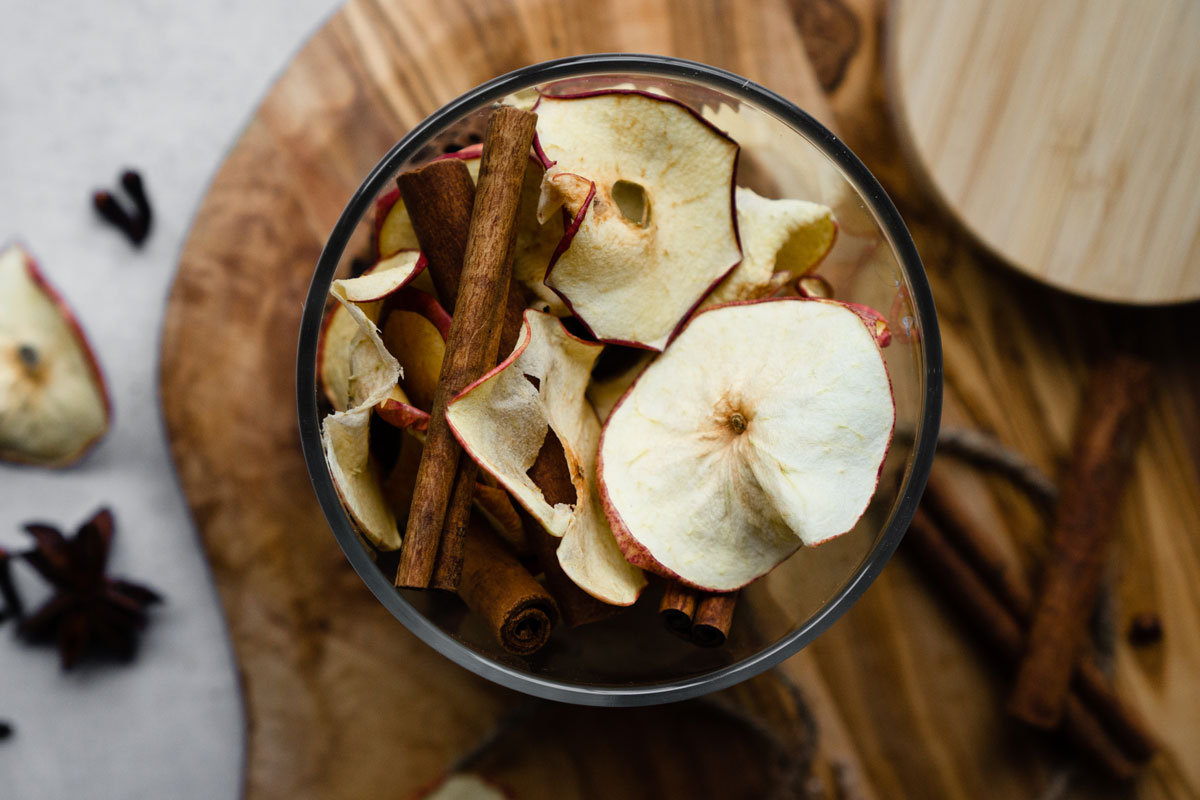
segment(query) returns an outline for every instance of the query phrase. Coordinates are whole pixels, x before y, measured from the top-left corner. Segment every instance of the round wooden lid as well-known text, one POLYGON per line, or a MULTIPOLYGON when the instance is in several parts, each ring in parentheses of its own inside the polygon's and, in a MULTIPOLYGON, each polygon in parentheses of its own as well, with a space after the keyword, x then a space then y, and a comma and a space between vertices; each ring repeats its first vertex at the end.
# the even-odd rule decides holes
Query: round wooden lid
POLYGON ((890 19, 889 79, 900 128, 914 162, 924 172, 945 204, 981 242, 1017 269, 1062 290, 1102 300, 1134 304, 1164 304, 1200 299, 1200 120, 1200 4, 1188 0, 1065 2, 946 3, 935 0, 897 0, 890 19))

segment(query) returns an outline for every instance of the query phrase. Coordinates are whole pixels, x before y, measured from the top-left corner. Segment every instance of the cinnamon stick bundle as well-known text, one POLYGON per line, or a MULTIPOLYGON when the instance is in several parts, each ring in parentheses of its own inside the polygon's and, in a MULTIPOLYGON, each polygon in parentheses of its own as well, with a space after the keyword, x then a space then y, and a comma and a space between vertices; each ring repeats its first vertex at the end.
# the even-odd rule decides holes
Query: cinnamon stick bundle
MULTIPOLYGON (((945 537, 1017 621, 1023 633, 1028 629, 1035 602, 1033 590, 1024 577, 1009 567, 986 531, 981 530, 940 467, 935 464, 921 502, 922 508, 945 537)), ((1157 744, 1145 723, 1135 711, 1120 700, 1110 682, 1093 658, 1085 654, 1076 662, 1072 688, 1102 722, 1104 726, 1136 762, 1148 759, 1157 750, 1157 744)))
MULTIPOLYGON (((917 509, 905 539, 905 548, 935 577, 938 588, 947 594, 960 613, 970 618, 975 628, 1005 666, 1015 669, 1023 651, 1024 627, 1019 618, 985 576, 998 574, 993 570, 978 570, 960 545, 964 539, 978 537, 936 522, 924 509, 917 509)), ((1134 774, 1137 764, 1145 761, 1154 750, 1153 741, 1134 712, 1121 704, 1097 670, 1086 681, 1100 681, 1098 694, 1082 688, 1070 690, 1064 705, 1063 730, 1076 746, 1112 776, 1126 780, 1134 774)), ((979 552, 988 552, 988 546, 976 540, 972 546, 979 552)))
POLYGON ((740 591, 724 593, 702 592, 672 579, 666 586, 660 605, 660 615, 666 627, 673 632, 701 647, 719 647, 725 642, 731 627, 733 614, 740 591))
POLYGON ((1118 503, 1142 426, 1143 411, 1148 401, 1151 370, 1146 362, 1120 354, 1104 363, 1092 376, 1073 447, 1075 458, 1064 485, 1055 520, 1050 549, 1026 649, 1008 705, 1010 714, 1034 726, 1055 727, 1061 719, 1074 666, 1086 639, 1087 624, 1093 610, 1114 527, 1118 503))
POLYGON ((502 105, 492 113, 485 136, 480 175, 472 210, 454 312, 411 506, 395 585, 422 589, 429 586, 441 547, 446 561, 444 586, 458 586, 467 518, 461 506, 469 504, 475 477, 468 466, 467 476, 459 476, 461 450, 444 417, 448 401, 495 363, 500 345, 500 325, 509 294, 520 192, 536 122, 535 114, 502 105), (456 502, 450 530, 443 530, 452 494, 456 502))
POLYGON ((559 615, 555 600, 499 541, 487 525, 472 517, 468 523, 468 532, 464 541, 464 554, 460 595, 469 608, 485 621, 503 648, 516 655, 527 656, 544 646, 559 615))

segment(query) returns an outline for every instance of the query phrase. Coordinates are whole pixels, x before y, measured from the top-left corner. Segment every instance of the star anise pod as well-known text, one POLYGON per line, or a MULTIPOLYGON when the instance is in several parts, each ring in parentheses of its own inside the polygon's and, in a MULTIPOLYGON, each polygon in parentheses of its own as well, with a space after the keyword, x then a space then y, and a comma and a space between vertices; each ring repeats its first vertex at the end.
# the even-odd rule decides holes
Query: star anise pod
POLYGON ((64 670, 73 667, 85 653, 100 647, 123 659, 131 659, 136 650, 138 633, 148 622, 145 608, 162 600, 158 593, 143 585, 107 576, 105 571, 114 531, 112 513, 102 508, 94 517, 83 524, 72 538, 66 538, 56 527, 38 523, 26 524, 25 529, 35 540, 35 548, 24 553, 23 558, 57 590, 48 601, 21 622, 18 632, 29 641, 56 641, 64 670))

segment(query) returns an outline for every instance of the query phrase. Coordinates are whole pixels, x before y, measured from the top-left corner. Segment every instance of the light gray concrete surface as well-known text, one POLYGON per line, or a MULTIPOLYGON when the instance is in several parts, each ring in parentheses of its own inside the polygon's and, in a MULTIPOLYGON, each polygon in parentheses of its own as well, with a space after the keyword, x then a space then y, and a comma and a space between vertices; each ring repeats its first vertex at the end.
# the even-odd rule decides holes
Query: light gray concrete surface
MULTIPOLYGON (((34 253, 48 278, 73 306, 108 376, 115 414, 109 435, 81 465, 61 472, 0 465, 0 547, 24 547, 23 523, 40 519, 72 530, 102 504, 113 507, 118 526, 110 570, 163 590, 168 602, 155 611, 136 664, 59 670, 54 650, 27 647, 15 639, 12 623, 0 625, 0 719, 12 722, 16 734, 0 744, 0 798, 34 800, 74 797, 95 800, 221 800, 238 796, 244 757, 242 712, 232 656, 211 578, 170 463, 157 390, 158 355, 165 302, 190 221, 212 176, 266 89, 293 54, 337 4, 336 0, 235 0, 89 2, 0 0, 0 245, 18 239, 34 253), (114 185, 125 165, 142 170, 157 216, 152 236, 140 251, 98 221, 89 203, 92 189, 114 185)), ((41 582, 22 565, 16 577, 29 602, 41 599, 41 582)))

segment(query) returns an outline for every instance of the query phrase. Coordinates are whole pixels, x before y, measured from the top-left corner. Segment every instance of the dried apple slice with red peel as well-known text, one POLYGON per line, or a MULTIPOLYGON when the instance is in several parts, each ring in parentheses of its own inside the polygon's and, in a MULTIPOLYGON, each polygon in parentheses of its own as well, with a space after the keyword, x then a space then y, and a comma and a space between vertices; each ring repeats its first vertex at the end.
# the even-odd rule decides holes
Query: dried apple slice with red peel
POLYGON ((875 337, 880 347, 885 349, 891 342, 892 336, 888 322, 882 313, 871 307, 863 304, 848 302, 844 304, 857 314, 875 337))
POLYGON ((395 516, 384 496, 378 469, 370 454, 369 437, 371 410, 370 406, 345 412, 338 412, 328 415, 322 423, 322 444, 333 483, 349 514, 369 541, 381 550, 394 550, 400 548, 401 538, 395 516))
POLYGON ((599 340, 661 350, 691 311, 741 259, 733 197, 738 145, 687 107, 671 99, 635 91, 618 91, 562 96, 544 96, 538 106, 538 143, 546 163, 539 214, 544 219, 560 205, 570 221, 544 280, 599 340))
POLYGON ((431 409, 439 378, 450 317, 430 294, 407 288, 389 301, 389 309, 384 321, 383 336, 384 344, 400 363, 403 371, 401 385, 413 405, 427 411, 431 409))
POLYGON ((330 310, 323 324, 318 341, 317 357, 318 373, 322 389, 333 408, 338 411, 345 411, 352 405, 348 399, 351 345, 363 330, 359 318, 348 310, 346 303, 353 304, 373 328, 381 312, 383 299, 407 286, 424 271, 425 261, 417 251, 407 251, 378 262, 357 278, 337 280, 332 284, 331 293, 341 301, 330 310))
POLYGON ((817 203, 792 199, 773 200, 764 198, 749 189, 739 187, 736 191, 737 218, 743 253, 743 260, 714 290, 704 302, 705 307, 735 301, 765 297, 792 277, 805 274, 819 263, 832 247, 836 237, 837 227, 830 209, 817 203))
POLYGON ((393 188, 376 200, 373 230, 375 255, 382 260, 403 250, 420 249, 409 216, 400 197, 399 188, 393 188))
POLYGON ((404 397, 390 396, 376 406, 376 411, 382 419, 392 426, 417 433, 423 434, 427 431, 430 417, 429 413, 410 403, 404 397))
POLYGON ((418 250, 405 250, 381 261, 359 277, 334 281, 333 285, 340 288, 340 295, 348 301, 361 304, 381 300, 406 286, 425 269, 427 262, 418 250))
POLYGON ((68 306, 43 277, 31 255, 18 245, 11 245, 0 253, 0 460, 50 467, 66 466, 81 459, 106 432, 111 421, 111 408, 105 381, 91 347, 68 306))
POLYGON ((346 358, 349 365, 346 389, 349 410, 335 412, 326 416, 322 423, 322 444, 333 483, 350 515, 370 542, 381 550, 394 550, 400 546, 400 535, 394 514, 384 497, 378 469, 370 453, 370 423, 374 406, 397 396, 397 384, 401 374, 400 364, 385 347, 374 321, 362 307, 346 298, 345 289, 346 281, 335 281, 330 292, 358 327, 358 331, 349 343, 346 358))
POLYGON ((633 604, 644 585, 644 576, 622 558, 606 522, 595 491, 595 455, 601 427, 584 395, 592 367, 602 347, 571 336, 555 316, 527 310, 517 347, 502 363, 449 402, 446 418, 464 450, 503 485, 551 535, 564 538, 559 548, 560 562, 581 588, 599 599, 615 605, 633 604), (547 436, 558 436, 577 501, 551 505, 529 474, 547 436))
POLYGON ((598 479, 606 513, 623 553, 632 563, 709 591, 733 591, 766 573, 802 545, 816 545, 850 530, 869 505, 890 443, 895 414, 891 386, 878 343, 854 310, 834 301, 780 298, 722 306, 697 313, 664 353, 646 369, 608 417, 599 449, 598 479))

